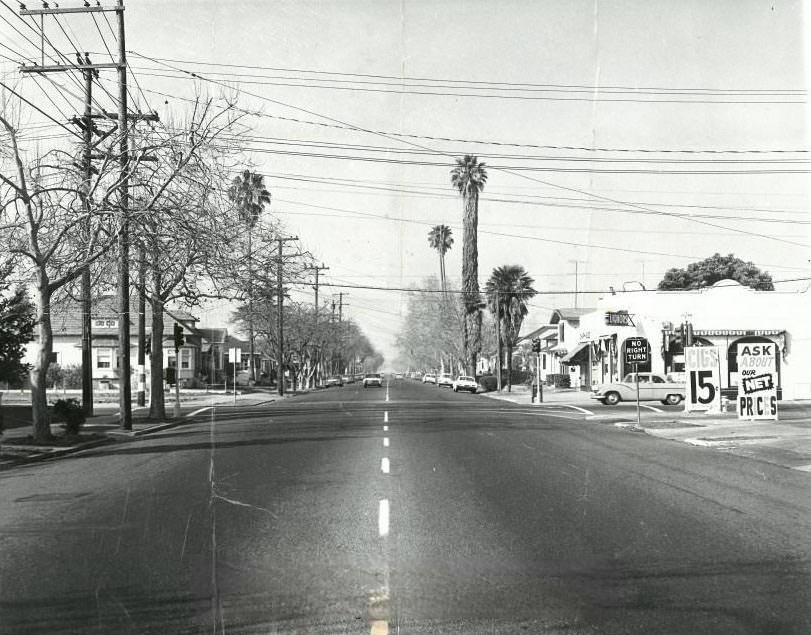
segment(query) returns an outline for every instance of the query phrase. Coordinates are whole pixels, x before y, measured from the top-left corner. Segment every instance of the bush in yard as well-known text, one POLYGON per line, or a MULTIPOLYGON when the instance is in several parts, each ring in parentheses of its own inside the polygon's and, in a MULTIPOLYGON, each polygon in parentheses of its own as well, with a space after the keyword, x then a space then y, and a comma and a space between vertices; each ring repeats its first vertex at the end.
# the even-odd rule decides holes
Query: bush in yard
POLYGON ((56 401, 53 406, 53 413, 62 421, 67 435, 78 435, 81 424, 85 422, 85 416, 80 403, 75 399, 69 398, 67 399, 61 399, 56 401))
POLYGON ((70 365, 62 368, 62 379, 65 389, 80 389, 82 386, 82 376, 81 367, 78 365, 70 365))
POLYGON ((497 377, 490 375, 479 377, 479 384, 484 392, 489 392, 493 391, 497 389, 497 377))
POLYGON ((547 374, 545 381, 546 384, 558 388, 567 388, 571 387, 570 380, 570 376, 567 374, 547 374))
POLYGON ((62 367, 56 363, 52 363, 48 368, 46 375, 46 385, 51 388, 56 388, 61 386, 63 379, 63 374, 62 367))

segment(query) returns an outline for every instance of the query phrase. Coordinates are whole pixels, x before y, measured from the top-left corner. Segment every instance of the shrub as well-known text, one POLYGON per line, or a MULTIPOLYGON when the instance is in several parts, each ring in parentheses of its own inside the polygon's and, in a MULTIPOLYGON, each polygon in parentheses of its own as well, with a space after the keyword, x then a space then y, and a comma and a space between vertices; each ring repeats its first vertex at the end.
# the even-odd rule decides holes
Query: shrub
POLYGON ((81 366, 77 365, 72 365, 62 368, 62 380, 66 389, 78 389, 82 387, 82 373, 81 366))
POLYGON ((184 381, 186 382, 183 385, 184 388, 193 389, 201 389, 206 387, 206 384, 200 376, 198 376, 184 381))
POLYGON ((63 426, 67 434, 72 435, 78 434, 81 424, 85 422, 85 415, 79 402, 73 398, 61 399, 56 401, 53 406, 53 411, 56 416, 63 421, 63 426))
POLYGON ((497 377, 490 375, 479 377, 479 384, 484 392, 489 392, 493 391, 497 389, 497 377))
POLYGON ((63 374, 61 366, 57 363, 51 363, 48 367, 46 375, 46 386, 53 388, 56 388, 62 384, 63 378, 63 374))
POLYGON ((545 381, 546 385, 553 386, 557 388, 569 388, 571 384, 570 383, 570 376, 567 374, 547 374, 545 381))

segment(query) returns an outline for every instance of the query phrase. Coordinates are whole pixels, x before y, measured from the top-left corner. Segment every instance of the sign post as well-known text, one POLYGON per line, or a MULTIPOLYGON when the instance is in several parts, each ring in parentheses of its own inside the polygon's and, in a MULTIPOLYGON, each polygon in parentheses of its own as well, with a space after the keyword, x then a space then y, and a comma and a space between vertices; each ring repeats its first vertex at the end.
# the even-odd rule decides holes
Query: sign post
POLYGON ((233 366, 233 395, 234 403, 236 403, 236 387, 237 365, 239 363, 241 363, 241 349, 237 347, 231 347, 228 352, 229 360, 233 366))
POLYGON ((639 389, 639 374, 638 370, 639 364, 647 364, 650 360, 650 356, 648 340, 642 337, 633 337, 627 339, 625 343, 625 366, 633 365, 636 383, 637 411, 637 427, 641 426, 641 413, 639 389))
POLYGON ((686 394, 685 411, 721 412, 720 368, 720 347, 706 346, 708 347, 685 347, 686 394))
POLYGON ((778 420, 777 401, 777 387, 778 379, 776 369, 777 346, 773 343, 744 343, 737 346, 737 357, 739 373, 738 390, 738 418, 749 420, 778 420))

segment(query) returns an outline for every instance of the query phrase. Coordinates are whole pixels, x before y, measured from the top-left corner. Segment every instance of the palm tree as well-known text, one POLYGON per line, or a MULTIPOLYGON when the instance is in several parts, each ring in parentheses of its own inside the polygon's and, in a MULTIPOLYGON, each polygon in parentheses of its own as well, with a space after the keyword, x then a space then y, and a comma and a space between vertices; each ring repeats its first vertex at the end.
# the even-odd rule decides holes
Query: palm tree
POLYGON ((498 370, 500 378, 502 368, 501 349, 500 344, 502 336, 507 347, 508 371, 508 391, 511 391, 512 351, 516 343, 524 319, 528 312, 527 302, 538 293, 532 286, 534 281, 528 274, 524 268, 518 265, 505 265, 494 269, 485 286, 488 307, 496 320, 496 325, 499 344, 499 355, 498 370))
POLYGON ((264 183, 264 177, 258 173, 245 170, 242 174, 234 178, 228 192, 229 199, 236 204, 240 218, 247 226, 248 230, 248 302, 249 306, 248 317, 250 351, 249 368, 250 378, 255 382, 256 378, 253 321, 252 288, 252 230, 257 223, 265 206, 270 204, 271 196, 264 183))
POLYGON ((462 291, 465 312, 464 329, 464 351, 469 374, 475 374, 477 356, 481 343, 481 305, 478 281, 478 255, 477 244, 478 202, 479 194, 483 189, 487 179, 487 174, 484 163, 479 163, 476 156, 466 155, 461 159, 456 159, 456 165, 451 171, 451 183, 461 194, 464 202, 463 225, 463 248, 462 291))
POLYGON ((443 292, 446 292, 446 281, 444 257, 453 245, 454 241, 451 228, 446 225, 435 225, 428 234, 428 240, 430 247, 438 251, 440 262, 440 270, 441 288, 443 292))

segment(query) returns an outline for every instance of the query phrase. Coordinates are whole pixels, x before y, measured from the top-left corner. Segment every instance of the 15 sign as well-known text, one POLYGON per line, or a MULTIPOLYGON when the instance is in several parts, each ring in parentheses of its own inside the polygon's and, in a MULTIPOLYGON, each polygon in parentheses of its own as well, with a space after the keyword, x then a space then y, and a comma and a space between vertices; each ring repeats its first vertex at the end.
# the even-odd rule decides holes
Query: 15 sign
POLYGON ((721 402, 720 379, 720 349, 716 347, 685 347, 686 395, 685 411, 720 411, 721 402))

